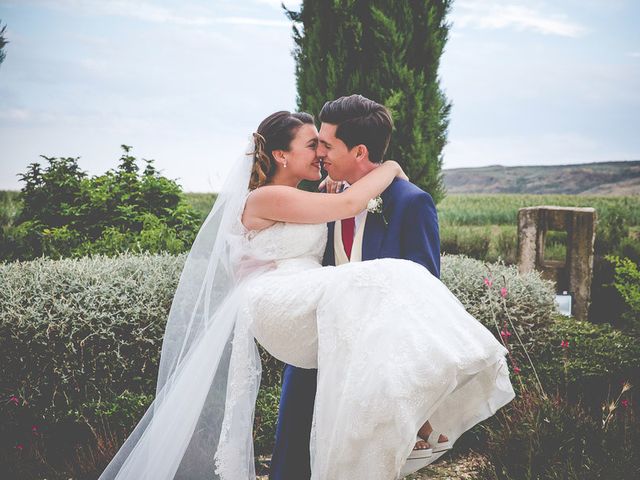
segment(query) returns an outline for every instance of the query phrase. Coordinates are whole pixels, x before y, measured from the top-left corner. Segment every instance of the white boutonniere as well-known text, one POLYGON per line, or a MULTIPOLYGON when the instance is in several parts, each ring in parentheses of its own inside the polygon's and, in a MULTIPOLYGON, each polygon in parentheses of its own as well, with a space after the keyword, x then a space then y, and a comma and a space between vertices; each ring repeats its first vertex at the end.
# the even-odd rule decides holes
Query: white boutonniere
POLYGON ((383 209, 383 201, 380 195, 370 200, 367 205, 367 211, 370 213, 381 213, 386 227, 389 224, 384 216, 383 209))

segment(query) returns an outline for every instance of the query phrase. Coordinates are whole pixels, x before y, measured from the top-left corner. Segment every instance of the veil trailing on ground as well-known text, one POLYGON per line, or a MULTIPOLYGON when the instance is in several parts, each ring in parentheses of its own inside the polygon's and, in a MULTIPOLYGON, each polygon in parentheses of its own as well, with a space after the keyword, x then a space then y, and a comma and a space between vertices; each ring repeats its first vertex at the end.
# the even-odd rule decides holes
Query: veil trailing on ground
MULTIPOLYGON (((214 205, 204 222, 187 257, 171 307, 163 340, 155 399, 98 480, 147 479, 255 479, 252 431, 255 402, 260 381, 261 370, 259 353, 249 329, 248 321, 241 308, 245 279, 260 272, 264 267, 251 262, 246 250, 246 232, 240 220, 247 195, 253 158, 252 153, 245 155, 234 164, 214 205)), ((254 144, 251 140, 248 152, 252 152, 254 144)))

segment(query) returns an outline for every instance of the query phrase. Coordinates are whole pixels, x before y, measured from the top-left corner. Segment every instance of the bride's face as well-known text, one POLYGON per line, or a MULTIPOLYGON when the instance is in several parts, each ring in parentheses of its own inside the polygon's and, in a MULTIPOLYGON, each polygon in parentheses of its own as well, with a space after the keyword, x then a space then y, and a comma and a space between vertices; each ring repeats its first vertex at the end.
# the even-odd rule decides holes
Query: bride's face
POLYGON ((320 161, 316 154, 318 138, 318 132, 316 128, 313 124, 303 124, 297 131, 295 136, 290 144, 289 150, 286 154, 287 160, 287 169, 290 173, 298 178, 308 180, 315 181, 321 179, 321 174, 320 161))

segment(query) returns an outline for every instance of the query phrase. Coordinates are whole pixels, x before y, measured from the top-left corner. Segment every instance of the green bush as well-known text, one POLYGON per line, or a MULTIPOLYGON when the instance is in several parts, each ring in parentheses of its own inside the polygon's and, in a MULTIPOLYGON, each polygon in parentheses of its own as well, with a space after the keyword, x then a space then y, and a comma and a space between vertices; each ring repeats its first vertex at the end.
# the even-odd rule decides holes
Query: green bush
POLYGON ((29 259, 44 256, 53 258, 78 257, 90 254, 114 255, 121 252, 182 253, 191 246, 202 220, 201 215, 189 205, 178 184, 160 175, 153 165, 153 160, 146 160, 145 170, 140 174, 135 158, 129 154, 131 147, 122 145, 124 151, 117 168, 102 175, 89 178, 78 166, 78 158, 51 158, 42 156, 49 164, 44 168, 35 162, 20 177, 25 184, 20 193, 22 208, 13 226, 5 227, 0 242, 3 260, 29 259))
POLYGON ((464 255, 480 260, 494 262, 503 261, 507 264, 515 264, 517 251, 517 228, 512 225, 465 226, 441 224, 440 229, 441 252, 449 254, 464 255))
MULTIPOLYGON (((0 393, 5 399, 15 395, 26 403, 33 417, 51 423, 80 418, 97 428, 101 415, 110 414, 114 429, 126 430, 133 428, 145 402, 154 395, 162 337, 167 316, 186 255, 124 254, 116 257, 97 256, 56 260, 41 258, 31 261, 0 264, 0 364, 4 369, 0 381, 0 393)), ((531 324, 540 326, 554 309, 547 283, 536 274, 518 276, 515 268, 487 264, 468 258, 445 255, 442 266, 443 280, 475 316, 498 335, 494 326, 495 292, 482 283, 489 269, 496 278, 506 278, 510 291, 502 308, 511 309, 516 317, 523 320, 518 327, 524 333, 531 324)), ((276 390, 280 385, 282 364, 262 350, 263 363, 262 388, 268 390, 261 393, 258 438, 263 451, 268 451, 267 443, 274 437, 272 430, 277 409, 276 390)), ((3 415, 0 420, 10 432, 29 431, 31 425, 14 425, 3 415)))
MULTIPOLYGON (((133 428, 153 398, 164 325, 186 255, 123 254, 117 257, 99 256, 58 260, 43 259, 0 264, 0 361, 3 366, 0 391, 4 398, 18 397, 23 412, 17 416, 14 404, 6 403, 0 408, 0 430, 3 448, 12 448, 16 438, 28 437, 32 425, 56 425, 69 421, 82 422, 97 431, 106 420, 116 432, 125 433, 133 428)), ((595 325, 556 315, 550 282, 541 279, 538 273, 519 275, 516 267, 485 263, 462 256, 443 255, 442 260, 442 280, 474 316, 498 336, 497 328, 513 325, 527 348, 546 389, 551 392, 567 385, 570 396, 598 401, 622 378, 633 379, 640 361, 640 347, 635 339, 606 325, 595 325), (569 350, 560 346, 561 340, 569 340, 569 350)), ((257 455, 271 452, 279 399, 282 364, 260 348, 263 361, 262 383, 256 408, 254 435, 257 455)), ((533 376, 521 349, 511 336, 511 358, 522 370, 520 378, 528 382, 533 376)))
POLYGON ((451 254, 463 254, 481 260, 486 259, 489 249, 491 232, 488 227, 478 229, 459 227, 441 226, 440 230, 441 252, 451 254))
MULTIPOLYGON (((501 480, 558 480, 635 479, 640 468, 640 425, 631 405, 625 407, 619 402, 611 402, 614 407, 606 421, 588 414, 581 404, 569 402, 564 396, 557 394, 545 397, 536 392, 525 389, 518 394, 516 398, 493 417, 483 424, 483 429, 488 432, 487 453, 495 470, 495 477, 501 480)), ((621 400, 629 400, 628 391, 621 400)))
POLYGON ((621 258, 617 256, 607 256, 606 258, 613 263, 615 270, 615 274, 613 286, 619 294, 623 300, 626 308, 622 314, 623 321, 631 328, 640 332, 640 271, 637 264, 628 258, 621 258))
POLYGON ((278 384, 262 387, 259 392, 256 404, 254 427, 254 447, 256 455, 270 455, 273 449, 273 444, 278 414, 278 409, 281 391, 281 387, 279 383, 278 384))
POLYGON ((532 332, 549 325, 556 310, 553 282, 541 278, 540 273, 536 271, 521 275, 515 265, 506 266, 504 262, 488 263, 461 255, 452 255, 444 254, 441 258, 441 280, 462 303, 469 312, 497 335, 496 323, 500 328, 509 316, 516 322, 519 333, 532 332), (506 289, 504 297, 501 292, 502 288, 506 289))
POLYGON ((620 209, 611 209, 607 215, 599 215, 596 230, 597 231, 594 248, 596 254, 602 255, 616 251, 619 247, 623 239, 627 238, 629 234, 629 226, 626 220, 627 215, 620 209))
POLYGON ((595 323, 609 323, 617 328, 638 330, 640 320, 638 318, 638 308, 634 306, 632 290, 637 290, 637 278, 631 272, 634 268, 637 273, 640 263, 640 240, 629 238, 622 241, 619 248, 614 254, 602 256, 595 255, 594 260, 591 294, 591 302, 589 308, 589 320, 595 323), (622 265, 617 267, 616 257, 622 265))
POLYGON ((15 218, 18 216, 21 206, 19 199, 19 193, 15 191, 8 191, 0 190, 0 232, 2 232, 2 227, 9 226, 13 224, 15 218))
POLYGON ((517 246, 518 248, 517 228, 501 228, 496 241, 496 245, 497 255, 501 257, 506 264, 515 264, 517 260, 517 246))
POLYGON ((0 381, 0 390, 4 396, 16 395, 26 400, 34 411, 51 421, 63 420, 70 411, 82 411, 83 403, 101 399, 114 399, 123 392, 150 394, 154 392, 162 336, 171 301, 184 261, 184 256, 158 255, 125 255, 115 258, 99 256, 55 261, 46 259, 0 264, 0 349, 4 371, 0 381))
MULTIPOLYGON (((532 336, 534 341, 528 349, 545 389, 550 392, 559 390, 565 392, 570 400, 583 402, 584 407, 595 413, 611 390, 617 388, 624 380, 636 384, 640 381, 640 344, 635 336, 629 335, 606 324, 599 325, 584 321, 578 321, 572 318, 558 315, 548 327, 532 336), (568 341, 568 347, 562 347, 562 341, 568 341)), ((512 351, 520 360, 523 375, 531 379, 533 373, 520 352, 518 347, 514 345, 512 351)))

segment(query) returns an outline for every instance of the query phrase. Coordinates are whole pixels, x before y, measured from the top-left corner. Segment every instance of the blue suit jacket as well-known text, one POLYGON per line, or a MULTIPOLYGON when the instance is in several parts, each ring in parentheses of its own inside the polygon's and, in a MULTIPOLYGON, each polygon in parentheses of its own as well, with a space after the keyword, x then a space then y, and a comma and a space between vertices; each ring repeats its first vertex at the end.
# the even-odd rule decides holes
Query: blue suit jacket
MULTIPOLYGON (((437 211, 431 195, 408 181, 396 178, 381 195, 383 202, 382 214, 368 213, 366 221, 362 247, 362 261, 380 258, 398 258, 411 260, 424 266, 436 277, 440 278, 440 244, 437 211), (385 218, 389 224, 385 225, 385 218)), ((334 227, 335 222, 328 223, 329 235, 322 265, 335 265, 335 258, 333 242, 334 227)))
MULTIPOLYGON (((412 260, 424 266, 436 277, 440 278, 440 245, 438 220, 435 205, 431 196, 410 182, 396 178, 381 195, 383 202, 382 214, 367 213, 362 249, 362 261, 380 258, 398 258, 412 260)), ((285 365, 274 448, 270 471, 270 480, 309 480, 310 474, 309 443, 316 387, 316 370, 285 365)), ((334 222, 328 224, 329 235, 322 265, 335 265, 333 244, 334 222)))

